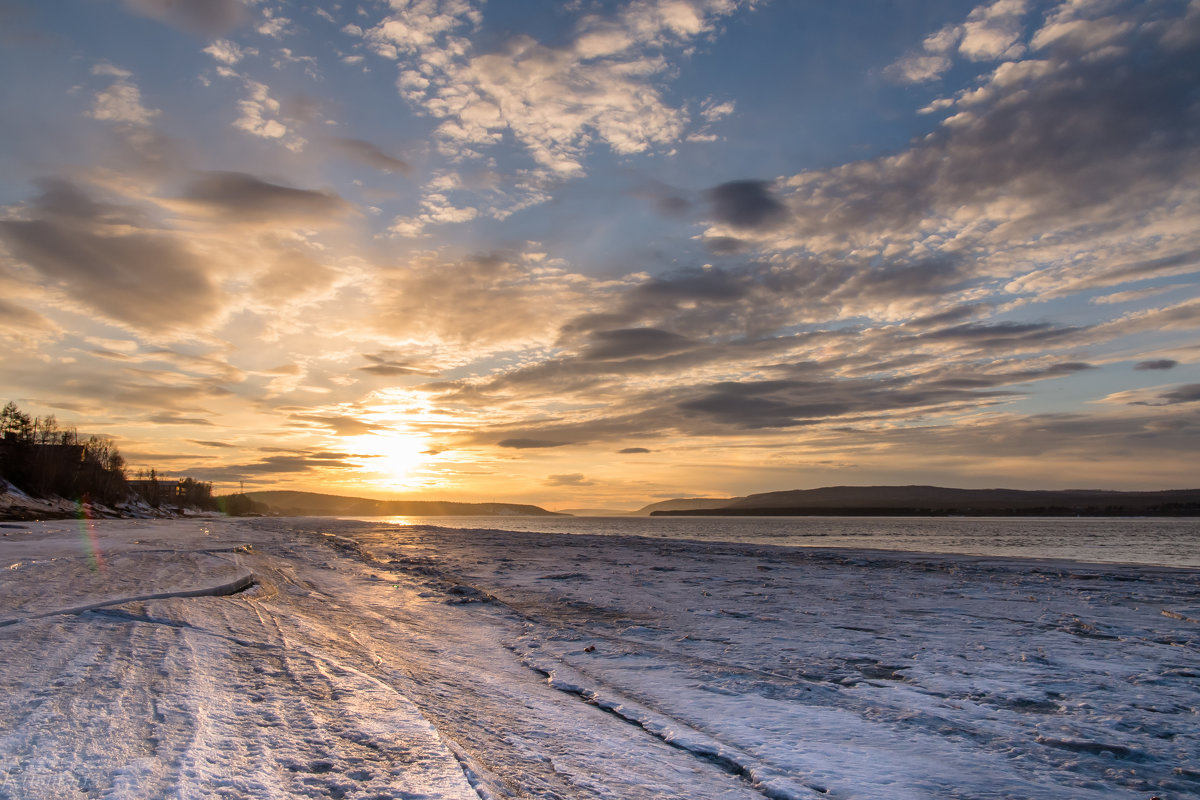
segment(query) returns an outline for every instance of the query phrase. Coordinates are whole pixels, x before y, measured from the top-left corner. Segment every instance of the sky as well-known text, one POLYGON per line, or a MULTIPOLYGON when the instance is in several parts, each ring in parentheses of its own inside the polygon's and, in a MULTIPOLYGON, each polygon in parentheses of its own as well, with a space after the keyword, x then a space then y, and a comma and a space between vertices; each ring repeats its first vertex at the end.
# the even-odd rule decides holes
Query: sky
POLYGON ((927 484, 968 487, 1154 489, 1196 487, 1200 458, 1200 0, 928 1, 743 0, 290 2, 283 0, 7 0, 0 4, 0 398, 115 441, 132 468, 213 481, 218 491, 282 488, 385 498, 528 502, 551 508, 632 508, 656 500, 838 485, 927 484))

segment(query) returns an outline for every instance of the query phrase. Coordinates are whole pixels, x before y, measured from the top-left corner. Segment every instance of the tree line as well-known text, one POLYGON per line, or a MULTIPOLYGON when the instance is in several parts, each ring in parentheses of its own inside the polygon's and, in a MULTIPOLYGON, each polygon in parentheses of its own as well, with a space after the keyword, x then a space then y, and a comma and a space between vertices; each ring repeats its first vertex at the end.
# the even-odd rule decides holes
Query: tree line
POLYGON ((126 461, 112 441, 98 436, 81 437, 74 427, 60 427, 54 416, 33 417, 22 411, 11 401, 0 410, 0 476, 25 493, 38 497, 58 496, 78 500, 89 499, 109 505, 128 502, 138 496, 155 506, 165 502, 175 505, 190 505, 215 509, 211 485, 188 478, 175 482, 160 480, 155 472, 141 473, 132 483, 126 476, 126 461))

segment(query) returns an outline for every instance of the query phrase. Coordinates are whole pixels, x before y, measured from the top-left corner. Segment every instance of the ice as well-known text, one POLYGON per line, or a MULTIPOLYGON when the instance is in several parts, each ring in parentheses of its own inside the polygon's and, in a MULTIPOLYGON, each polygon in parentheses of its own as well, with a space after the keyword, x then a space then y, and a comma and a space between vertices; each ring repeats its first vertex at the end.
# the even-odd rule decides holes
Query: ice
POLYGON ((316 519, 22 523, 0 539, 0 798, 318 797, 407 798, 861 798, 1174 798, 1200 795, 1200 572, 1155 567, 511 532, 316 519))

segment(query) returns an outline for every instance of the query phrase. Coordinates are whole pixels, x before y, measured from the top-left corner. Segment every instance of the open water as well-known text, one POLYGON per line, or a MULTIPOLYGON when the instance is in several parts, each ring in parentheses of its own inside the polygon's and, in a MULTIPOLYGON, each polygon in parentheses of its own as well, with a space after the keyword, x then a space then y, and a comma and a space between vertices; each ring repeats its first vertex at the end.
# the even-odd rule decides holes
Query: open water
POLYGON ((1146 564, 1181 567, 1200 567, 1200 518, 1092 518, 823 517, 393 517, 369 519, 397 524, 547 533, 626 536, 703 541, 719 541, 799 547, 837 547, 994 556, 1066 559, 1087 562, 1146 564))

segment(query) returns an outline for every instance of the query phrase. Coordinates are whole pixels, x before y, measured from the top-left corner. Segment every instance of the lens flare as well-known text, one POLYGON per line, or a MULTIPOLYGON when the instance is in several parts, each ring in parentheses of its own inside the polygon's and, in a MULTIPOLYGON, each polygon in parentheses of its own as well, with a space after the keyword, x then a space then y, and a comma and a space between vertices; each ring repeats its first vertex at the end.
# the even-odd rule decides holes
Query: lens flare
POLYGON ((76 517, 79 523, 81 541, 88 554, 89 566, 92 572, 97 572, 106 575, 106 567, 100 549, 95 530, 94 519, 88 498, 86 496, 76 501, 76 517))

